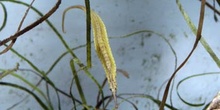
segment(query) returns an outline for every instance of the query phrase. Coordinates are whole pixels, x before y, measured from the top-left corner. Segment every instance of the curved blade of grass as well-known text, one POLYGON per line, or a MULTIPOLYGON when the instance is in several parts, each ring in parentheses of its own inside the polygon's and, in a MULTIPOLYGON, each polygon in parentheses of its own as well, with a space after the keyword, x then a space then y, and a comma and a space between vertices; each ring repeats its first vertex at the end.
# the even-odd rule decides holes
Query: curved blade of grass
MULTIPOLYGON (((159 106, 161 102, 160 100, 154 98, 153 96, 145 94, 130 93, 121 93, 123 94, 118 94, 118 96, 116 96, 120 99, 124 99, 118 104, 122 104, 121 103, 129 101, 128 103, 129 103, 131 102, 127 99, 141 98, 145 98, 150 100, 159 106), (121 96, 129 96, 131 97, 124 98, 121 96)), ((102 103, 103 102, 106 100, 111 98, 111 96, 107 96, 105 97, 101 100, 99 101, 101 102, 97 103, 96 108, 100 108, 100 106, 102 103)), ((178 110, 178 109, 168 104, 165 104, 165 106, 171 110, 178 110)), ((104 106, 104 109, 106 109, 109 103, 107 103, 105 108, 104 106)), ((135 108, 132 103, 132 106, 136 109, 136 105, 135 104, 135 108)))
MULTIPOLYGON (((102 104, 106 101, 105 100, 112 98, 112 96, 106 96, 103 98, 98 102, 96 104, 95 108, 99 110, 101 105, 104 105, 102 104)), ((103 109, 106 109, 107 105, 108 107, 109 101, 107 104, 103 106, 103 109)), ((106 81, 107 81, 107 80, 106 79, 106 81)))
MULTIPOLYGON (((103 108, 105 108, 105 102, 101 102, 99 101, 102 100, 104 101, 103 98, 104 97, 100 98, 101 94, 102 93, 98 92, 96 100, 96 105, 97 103, 96 107, 98 110, 99 108, 99 106, 97 106, 99 103, 102 103, 103 108)), ((106 86, 107 78, 105 78, 102 84, 102 88, 104 88, 105 84, 106 86)))
POLYGON ((26 100, 30 95, 29 94, 27 95, 22 99, 16 103, 15 103, 6 109, 8 110, 12 110, 17 106, 25 101, 26 101, 26 100))
MULTIPOLYGON (((206 102, 200 103, 191 103, 187 101, 182 98, 178 91, 177 90, 177 94, 181 101, 190 106, 197 107, 203 106, 205 103, 206 102)), ((179 85, 178 84, 177 89, 179 89, 179 85)), ((181 83, 181 82, 180 81, 180 83, 181 83)))
MULTIPOLYGON (((34 70, 40 73, 44 76, 46 76, 44 73, 45 72, 43 72, 39 69, 30 61, 16 51, 12 48, 11 50, 10 48, 10 50, 22 59, 26 61, 34 70)), ((2 0, 2 2, 10 2, 24 5, 28 7, 29 7, 29 6, 30 5, 24 2, 11 0, 2 0)), ((38 11, 37 10, 37 9, 33 7, 30 7, 32 9, 35 11, 40 12, 38 11)), ((44 14, 40 13, 41 16, 44 16, 42 15, 44 14)), ((56 4, 59 5, 59 2, 56 4)), ((48 79, 47 77, 45 78, 48 79)), ((52 82, 51 84, 53 84, 52 82)))
POLYGON ((210 73, 203 73, 189 76, 183 79, 178 82, 176 88, 178 97, 186 104, 192 106, 196 107, 199 106, 203 106, 205 103, 205 101, 202 103, 195 104, 188 102, 182 98, 179 92, 179 86, 184 82, 187 80, 197 77, 201 76, 210 75, 216 75, 220 74, 220 72, 210 72, 212 73, 208 72, 210 73))
MULTIPOLYGON (((65 47, 68 51, 73 57, 78 59, 76 55, 74 54, 65 41, 61 35, 57 30, 52 24, 49 20, 46 20, 46 22, 52 29, 57 35, 58 37, 61 41, 65 47)), ((101 87, 97 81, 91 74, 85 66, 83 65, 82 64, 79 60, 77 60, 77 64, 81 67, 83 67, 83 69, 88 76, 92 79, 99 88, 100 91, 102 91, 101 87)), ((25 3, 24 2, 18 1, 17 1, 11 1, 11 2, 20 4, 28 7, 30 5, 25 3)), ((43 14, 34 7, 31 7, 31 9, 41 16, 43 16, 43 14)), ((37 69, 37 67, 33 65, 30 66, 33 66, 39 73, 39 69, 37 69)), ((57 2, 58 5, 60 2, 62 0, 59 0, 59 2, 57 2)), ((101 92, 103 97, 104 97, 103 92, 101 92)), ((29 62, 27 63, 31 64, 33 63, 29 62)), ((7 0, 1 0, 4 1, 9 1, 7 0)), ((54 85, 51 86, 55 87, 54 85)))
MULTIPOLYGON (((32 1, 28 7, 23 17, 22 18, 22 19, 19 24, 17 31, 18 32, 19 32, 22 26, 24 21, 27 16, 30 9, 30 6, 31 8, 35 0, 32 0, 32 1)), ((12 39, 10 44, 2 51, 1 50, 0 55, 7 52, 15 43, 17 39, 17 38, 13 39, 12 39)))
MULTIPOLYGON (((61 92, 59 91, 58 91, 56 87, 53 87, 54 91, 55 90, 57 98, 58 104, 57 105, 57 109, 60 110, 61 110, 61 105, 60 98, 58 92, 61 92)), ((46 83, 46 91, 48 99, 48 102, 54 102, 52 101, 51 101, 50 94, 50 90, 52 89, 49 89, 49 85, 51 84, 46 83)), ((36 87, 38 86, 37 84, 36 87)), ((53 108, 52 104, 51 105, 53 108)))
POLYGON ((73 108, 71 109, 77 110, 76 105, 77 100, 79 104, 82 104, 82 102, 76 99, 73 94, 72 91, 73 84, 74 80, 74 78, 72 78, 70 88, 69 94, 70 94, 73 104, 73 108))
MULTIPOLYGON (((103 97, 104 97, 103 92, 99 83, 98 82, 92 75, 88 70, 88 68, 84 66, 78 58, 73 52, 72 50, 65 41, 62 36, 58 31, 49 20, 45 20, 46 22, 55 33, 61 41, 64 46, 73 57, 74 58, 78 59, 76 60, 75 60, 78 65, 83 69, 81 70, 84 70, 87 76, 98 86, 99 90, 100 91, 101 91, 103 97)), ((31 7, 32 10, 35 11, 38 15, 43 16, 43 15, 39 10, 34 7, 31 7)), ((20 4, 25 6, 29 6, 30 5, 23 2, 17 1, 12 1, 12 2, 20 4)), ((6 1, 8 0, 4 0, 2 1, 6 1)))
POLYGON ((0 77, 0 79, 1 79, 6 76, 10 74, 11 75, 19 79, 28 85, 34 90, 35 90, 41 95, 42 95, 48 104, 51 110, 52 110, 53 107, 51 103, 47 98, 45 94, 36 86, 31 83, 27 80, 19 75, 14 73, 15 70, 16 72, 19 68, 18 69, 19 65, 18 63, 14 69, 4 70, 3 71, 3 72, 0 77))
MULTIPOLYGON (((177 66, 177 56, 175 51, 172 46, 169 42, 167 38, 166 40, 166 37, 161 34, 151 30, 139 30, 141 31, 137 31, 124 36, 120 36, 119 38, 126 38, 132 36, 136 34, 145 33, 155 34, 156 35, 163 39, 168 45, 172 52, 175 58, 175 62, 174 60, 175 64, 174 62, 175 67, 174 65, 174 72, 176 70, 177 66)), ((173 87, 174 82, 173 84, 172 82, 171 91, 170 91, 171 93, 170 97, 172 97, 172 93, 174 85, 173 87)), ((172 107, 172 98, 170 98, 171 105, 172 107)), ((158 97, 159 99, 159 95, 161 88, 158 93, 158 97)), ((119 37, 109 37, 112 38, 117 38, 119 37)))
MULTIPOLYGON (((48 98, 49 102, 50 101, 50 97, 48 92, 50 92, 48 91, 52 89, 48 89, 49 87, 47 81, 44 79, 46 78, 44 78, 38 73, 30 69, 20 69, 19 67, 19 71, 28 71, 33 73, 40 77, 42 77, 40 78, 46 82, 46 86, 47 92, 46 90, 48 98)), ((70 98, 72 97, 66 93, 58 88, 52 86, 55 90, 57 96, 58 102, 58 104, 57 105, 59 110, 61 109, 60 97, 59 96, 58 92, 62 94, 67 97, 71 97, 70 98)), ((38 85, 39 84, 34 85, 37 87, 38 85)), ((34 89, 31 90, 34 91, 34 89)))
MULTIPOLYGON (((141 95, 137 96, 139 95, 136 96, 144 98, 149 99, 155 103, 156 103, 159 107, 162 102, 162 101, 156 99, 149 95, 143 94, 141 95)), ((170 105, 165 103, 165 107, 166 107, 172 110, 178 110, 178 109, 170 105)))
POLYGON ((27 62, 34 70, 41 74, 43 74, 43 72, 29 60, 15 50, 16 49, 11 48, 10 50, 19 57, 23 60, 27 62))
MULTIPOLYGON (((166 86, 162 100, 160 107, 160 110, 163 110, 164 109, 164 105, 166 101, 169 91, 171 83, 173 80, 178 71, 182 68, 189 59, 196 48, 200 39, 201 39, 201 36, 203 24, 205 9, 205 4, 206 0, 202 0, 200 10, 200 15, 199 19, 198 28, 196 35, 196 39, 192 48, 190 52, 182 63, 178 67, 173 73, 170 78, 166 86)), ((179 5, 181 5, 179 1, 180 0, 176 0, 176 3, 179 5)))
POLYGON ((21 76, 15 73, 11 73, 11 75, 17 78, 22 81, 28 85, 33 89, 37 91, 42 97, 43 95, 43 97, 49 106, 50 110, 53 110, 53 107, 51 103, 47 98, 45 94, 36 86, 34 85, 30 82, 21 76))
MULTIPOLYGON (((12 48, 10 48, 11 51, 19 57, 25 61, 36 71, 42 75, 44 80, 48 83, 56 90, 56 94, 58 97, 59 100, 58 92, 57 94, 57 89, 53 82, 50 80, 44 72, 39 70, 33 63, 23 56, 16 51, 12 48)), ((58 108, 60 108, 60 103, 58 99, 59 104, 58 102, 58 108)))
POLYGON ((39 69, 30 61, 19 53, 15 50, 12 48, 10 48, 11 51, 23 60, 27 62, 32 68, 43 76, 48 83, 55 87, 55 86, 52 81, 48 78, 44 72, 39 69))
POLYGON ((17 63, 15 68, 7 70, 1 70, 2 72, 0 75, 0 79, 1 79, 15 71, 17 71, 19 68, 19 63, 17 63))
MULTIPOLYGON (((97 81, 91 74, 85 66, 83 65, 82 64, 75 54, 74 54, 65 41, 61 35, 57 30, 52 24, 49 20, 46 20, 46 22, 52 29, 57 35, 61 41, 68 51, 73 57, 78 59, 76 62, 79 66, 83 68, 83 69, 87 75, 88 76, 92 79, 99 88, 99 91, 101 91, 103 97, 104 97, 103 92, 101 88, 101 87, 97 81)), ((33 7, 30 8, 32 9, 38 14, 41 16, 43 16, 43 14, 35 8, 33 7)), ((12 1, 12 2, 20 4, 27 6, 28 6, 30 5, 19 1, 12 1)))
POLYGON ((83 104, 87 105, 87 103, 85 98, 84 93, 81 87, 82 87, 79 80, 77 73, 75 69, 75 67, 73 59, 71 60, 70 61, 70 65, 72 72, 73 75, 75 80, 78 92, 79 93, 83 104))
POLYGON ((47 107, 44 103, 43 101, 42 103, 42 101, 36 94, 24 87, 19 85, 6 82, 0 82, 0 85, 7 86, 19 89, 26 92, 35 98, 35 99, 38 103, 38 105, 39 103, 41 107, 46 110, 50 110, 51 109, 47 107))
POLYGON ((56 87, 53 87, 55 90, 58 102, 57 107, 58 105, 58 110, 61 110, 61 102, 60 97, 58 92, 61 92, 59 91, 58 91, 56 87))
MULTIPOLYGON (((214 52, 206 41, 202 36, 200 40, 200 41, 203 46, 205 49, 209 54, 214 61, 217 65, 220 69, 220 61, 216 54, 214 52)), ((189 26, 193 33, 196 34, 197 30, 195 26, 191 21, 187 13, 185 12, 180 3, 177 3, 179 8, 181 12, 184 17, 184 18, 189 26)), ((210 4, 205 4, 207 5, 211 8, 209 5, 210 4)))
MULTIPOLYGON (((211 48, 204 38, 202 37, 201 36, 200 42, 203 46, 207 52, 208 52, 211 57, 215 62, 220 69, 220 61, 216 54, 215 53, 211 48)), ((197 30, 195 26, 191 21, 190 17, 188 15, 184 10, 182 7, 182 6, 179 2, 179 0, 177 3, 180 10, 185 20, 192 31, 196 36, 196 34, 197 30)))
MULTIPOLYGON (((139 110, 138 109, 135 103, 127 99, 129 99, 129 98, 117 97, 123 100, 122 101, 128 102, 128 103, 132 105, 132 106, 135 110, 139 110)), ((121 103, 122 103, 122 102, 121 101, 121 103)))
POLYGON ((121 38, 125 38, 130 37, 137 34, 146 33, 154 34, 158 36, 164 40, 168 45, 172 52, 175 58, 175 66, 174 70, 177 66, 177 57, 176 53, 171 44, 170 44, 168 39, 166 39, 166 37, 161 34, 151 30, 139 30, 141 31, 136 31, 132 33, 122 36, 116 37, 109 37, 110 39, 121 38))
MULTIPOLYGON (((55 63, 52 63, 51 67, 47 70, 46 75, 50 73, 53 69, 63 57, 69 53, 68 49, 67 51, 61 54, 54 62, 55 63)), ((72 50, 76 50, 83 47, 86 47, 86 43, 85 45, 81 45, 77 47, 70 49, 72 50)))
POLYGON ((3 17, 4 16, 3 22, 0 28, 0 31, 2 31, 2 29, 6 26, 7 18, 7 10, 5 6, 1 1, 0 4, 2 7, 4 15, 3 13, 3 17))
MULTIPOLYGON (((154 98, 153 96, 145 94, 141 94, 129 93, 125 93, 117 95, 120 97, 123 96, 131 96, 125 99, 131 99, 139 97, 140 98, 145 98, 150 100, 159 106, 161 102, 161 101, 154 98)), ((174 107, 169 105, 170 104, 165 104, 166 107, 172 110, 178 110, 178 109, 174 107)), ((123 99, 122 101, 124 101, 123 99)))
MULTIPOLYGON (((62 36, 58 31, 48 19, 45 20, 45 21, 49 26, 55 33, 61 41, 64 46, 74 58, 77 58, 77 56, 73 53, 71 49, 65 41, 62 36)), ((37 8, 33 7, 31 7, 32 10, 36 12, 36 13, 42 17, 44 16, 37 8)), ((23 2, 17 1, 12 1, 12 2, 23 5, 28 7, 30 5, 28 4, 23 2)), ((59 0, 59 4, 61 1, 62 0, 59 0)), ((4 1, 6 0, 2 0, 4 1)))
MULTIPOLYGON (((21 35, 27 32, 35 27, 44 21, 54 13, 58 8, 61 3, 61 0, 58 0, 54 7, 46 14, 43 16, 38 20, 26 27, 20 31, 15 33, 15 34, 7 38, 2 41, 0 41, 0 46, 1 46, 12 40, 16 39, 17 38, 21 35)), ((23 2, 11 0, 2 0, 2 2, 4 1, 16 3, 25 5, 29 7, 29 4, 27 4, 23 2)))

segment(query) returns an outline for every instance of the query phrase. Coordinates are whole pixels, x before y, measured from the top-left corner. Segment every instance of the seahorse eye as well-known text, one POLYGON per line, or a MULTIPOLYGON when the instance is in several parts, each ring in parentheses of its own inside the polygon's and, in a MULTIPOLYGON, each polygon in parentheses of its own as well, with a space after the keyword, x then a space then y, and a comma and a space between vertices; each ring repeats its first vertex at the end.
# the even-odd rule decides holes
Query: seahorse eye
POLYGON ((112 91, 111 87, 109 90, 112 92, 112 91))

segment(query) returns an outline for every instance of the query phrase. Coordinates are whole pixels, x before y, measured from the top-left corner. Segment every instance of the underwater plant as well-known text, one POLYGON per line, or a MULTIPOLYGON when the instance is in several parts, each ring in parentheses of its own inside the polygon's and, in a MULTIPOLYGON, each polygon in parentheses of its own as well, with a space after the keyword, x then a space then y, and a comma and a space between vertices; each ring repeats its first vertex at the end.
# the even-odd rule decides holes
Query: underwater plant
MULTIPOLYGON (((201 43, 205 51, 209 54, 216 65, 220 68, 220 62, 218 56, 205 39, 201 32, 207 29, 203 25, 206 7, 211 9, 214 20, 218 23, 219 12, 214 5, 210 5, 210 1, 200 0, 201 5, 200 8, 198 27, 195 26, 180 0, 176 0, 176 4, 186 23, 196 37, 193 47, 182 63, 178 66, 177 58, 179 57, 176 51, 184 48, 175 48, 173 42, 178 39, 175 34, 163 35, 161 29, 157 31, 143 28, 142 24, 145 20, 139 22, 134 26, 136 30, 131 29, 125 35, 113 37, 107 34, 107 27, 111 24, 108 33, 112 25, 117 25, 117 21, 111 21, 115 23, 103 22, 116 17, 120 21, 122 15, 114 16, 109 14, 109 12, 104 13, 107 17, 101 16, 100 11, 93 11, 103 6, 89 5, 95 1, 84 0, 85 5, 75 5, 66 7, 63 3, 67 3, 67 1, 57 0, 55 4, 44 14, 34 5, 37 1, 33 0, 29 3, 17 0, 0 0, 0 4, 3 14, 0 16, 3 21, 0 29, 0 33, 4 33, 4 29, 7 27, 9 18, 7 4, 14 4, 24 6, 26 10, 21 14, 24 14, 20 21, 16 30, 11 36, 4 38, 0 41, 0 46, 3 47, 0 57, 8 61, 12 58, 4 57, 10 54, 20 60, 12 60, 14 67, 4 68, 0 66, 0 87, 4 89, 8 87, 10 95, 17 94, 16 97, 20 98, 19 100, 11 99, 10 105, 4 108, 11 109, 16 109, 23 105, 27 106, 28 109, 41 108, 47 110, 59 110, 68 109, 77 110, 81 109, 86 110, 98 110, 117 109, 121 110, 125 106, 130 109, 136 110, 145 108, 150 109, 158 109, 162 110, 166 108, 173 110, 181 109, 180 105, 176 105, 175 98, 172 97, 176 92, 178 100, 180 100, 182 105, 188 106, 192 108, 202 107, 208 110, 216 108, 218 101, 218 94, 212 101, 199 99, 199 102, 192 102, 184 98, 181 93, 181 87, 185 82, 194 80, 196 78, 219 75, 219 72, 207 72, 198 74, 194 74, 187 77, 181 77, 181 79, 175 79, 179 70, 183 68, 196 49, 199 43, 201 43), (34 53, 24 54, 21 50, 29 51, 16 45, 25 33, 33 33, 37 26, 40 34, 45 34, 40 31, 52 31, 57 38, 52 38, 48 41, 38 38, 42 40, 39 45, 43 45, 42 48, 35 46, 43 53, 33 54, 34 53), (86 16, 85 19, 86 29, 79 32, 74 32, 74 35, 67 39, 69 34, 64 31, 71 28, 64 28, 64 17, 67 23, 67 12, 73 9, 80 9, 84 11, 86 16), (165 53, 172 55, 172 61, 170 60, 168 66, 172 66, 174 69, 172 76, 166 81, 153 79, 161 76, 151 69, 158 70, 164 66, 159 64, 159 62, 167 57, 161 54, 163 50, 161 48, 168 48, 165 53), (80 39, 86 38, 86 44, 73 44, 79 41, 72 41, 68 39, 76 39, 76 34, 85 31, 86 35, 80 39), (40 16, 37 20, 32 23, 24 25, 26 21, 32 12, 40 16), (139 79, 143 78, 145 82, 141 88, 137 89, 132 87, 138 87, 139 79), (43 60, 38 62, 33 60, 40 55, 44 56, 43 60), (57 52, 57 56, 52 56, 53 53, 43 49, 52 49, 57 52), (43 24, 47 25, 50 29, 40 29, 43 24), (48 43, 57 40, 55 47, 48 43), (55 16, 57 11, 61 11, 63 15, 55 16), (126 80, 119 79, 121 74, 127 78, 126 80), (34 100, 34 105, 28 105, 30 100, 34 100), (56 16, 59 22, 51 22, 56 16), (92 54, 93 46, 93 42, 96 54, 92 54), (48 58, 53 60, 49 62, 43 61, 48 58), (164 94, 160 94, 165 84, 164 94), (160 85, 156 87, 151 86, 156 83, 160 85), (62 52, 56 48, 63 47, 62 52), (126 91, 125 88, 131 89, 133 91, 126 91), (85 49, 86 54, 80 52, 85 49), (118 45, 113 45, 116 40, 118 45), (96 74, 96 69, 101 71, 96 74), (103 69, 106 74, 101 74, 103 69), (49 44, 45 46, 43 41, 49 44), (120 59, 114 56, 121 56, 120 59), (93 41, 91 38, 93 32, 93 41), (133 42, 127 42, 128 39, 133 42), (156 46, 161 49, 157 50, 156 46), (161 51, 159 53, 153 51, 161 51), (143 61, 141 56, 144 56, 143 61), (164 98, 160 99, 161 95, 164 98), (116 76, 119 76, 118 80, 116 76), (12 76, 13 80, 10 79, 12 76)), ((135 11, 130 10, 122 13, 127 13, 126 18, 122 18, 125 22, 135 11)), ((71 18, 71 23, 78 26, 77 23, 80 17, 71 18)), ((131 1, 127 1, 128 7, 136 4, 131 1)), ((114 8, 119 12, 118 5, 118 0, 114 8)), ((129 22, 136 23, 136 19, 132 18, 129 22)), ((126 24, 122 24, 123 29, 119 31, 124 30, 124 27, 130 27, 126 24)), ((213 3, 217 2, 219 7, 220 0, 214 0, 213 3)), ((35 41, 30 40, 31 45, 35 45, 35 41)), ((143 10, 138 10, 139 14, 143 10)), ((5 63, 1 60, 2 65, 5 63)), ((34 35, 32 38, 38 37, 34 35)), ((163 70, 161 72, 168 72, 163 70)))

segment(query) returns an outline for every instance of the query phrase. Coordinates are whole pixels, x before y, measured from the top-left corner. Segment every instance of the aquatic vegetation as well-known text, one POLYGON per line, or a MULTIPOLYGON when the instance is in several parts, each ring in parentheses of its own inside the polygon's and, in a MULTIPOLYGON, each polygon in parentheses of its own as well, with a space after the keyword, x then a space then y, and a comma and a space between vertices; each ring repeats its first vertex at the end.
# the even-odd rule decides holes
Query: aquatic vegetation
MULTIPOLYGON (((205 0, 201 0, 200 18, 198 24, 198 29, 196 27, 185 10, 180 0, 176 0, 176 4, 186 23, 196 37, 192 49, 183 62, 178 67, 177 62, 178 56, 170 41, 179 38, 174 34, 172 33, 167 36, 155 31, 146 29, 130 32, 123 36, 113 37, 108 36, 104 18, 99 16, 98 12, 92 11, 97 7, 90 7, 90 0, 85 0, 85 6, 79 5, 75 5, 64 9, 63 16, 62 26, 64 33, 64 18, 67 12, 72 9, 80 9, 84 11, 86 16, 86 28, 85 32, 86 44, 82 44, 78 46, 74 47, 65 40, 65 34, 59 32, 60 27, 56 27, 48 18, 56 12, 64 1, 57 0, 53 7, 48 12, 44 14, 38 9, 34 7, 34 0, 29 4, 25 2, 16 0, 0 0, 0 5, 2 8, 4 18, 1 18, 3 21, 0 27, 0 32, 7 26, 8 14, 8 7, 4 4, 7 2, 12 3, 26 7, 26 11, 19 24, 16 32, 12 35, 0 41, 0 46, 5 47, 0 54, 3 55, 9 51, 14 55, 20 59, 22 63, 18 63, 14 62, 15 66, 11 68, 4 68, 0 67, 0 86, 6 86, 23 92, 27 94, 22 100, 12 104, 10 108, 14 108, 25 102, 28 97, 31 97, 42 109, 49 110, 57 110, 65 109, 62 100, 67 99, 72 107, 71 109, 75 110, 82 109, 87 110, 94 109, 98 110, 115 109, 120 109, 120 105, 127 104, 131 105, 132 109, 139 110, 138 106, 139 100, 153 103, 162 110, 166 107, 167 108, 174 110, 180 109, 173 102, 172 96, 175 90, 179 99, 185 104, 191 107, 203 107, 208 110, 216 105, 215 97, 212 102, 208 103, 201 98, 199 102, 192 102, 185 99, 181 92, 181 86, 184 82, 194 78, 205 77, 209 75, 219 75, 219 72, 209 72, 197 74, 183 78, 174 84, 174 80, 176 75, 180 69, 185 66, 185 64, 191 56, 199 43, 201 43, 205 50, 211 57, 218 67, 220 67, 220 61, 216 53, 209 45, 201 31, 206 29, 203 24, 205 9, 210 8, 214 13, 214 19, 217 23, 218 19, 219 11, 215 9, 215 5, 211 5, 205 0), (125 40, 133 37, 137 37, 140 36, 140 43, 136 44, 145 51, 146 40, 157 36, 169 49, 174 60, 174 71, 168 82, 164 82, 159 89, 157 97, 150 95, 147 93, 136 93, 136 91, 129 93, 125 90, 117 94, 117 89, 120 81, 116 81, 116 77, 121 74, 127 78, 130 78, 130 71, 126 71, 126 68, 121 69, 116 66, 116 61, 112 54, 116 54, 109 42, 114 39, 121 39, 125 40), (39 65, 32 61, 33 54, 28 57, 24 54, 20 52, 18 48, 14 48, 13 46, 22 35, 30 31, 43 22, 47 24, 57 37, 52 39, 59 39, 60 44, 66 49, 50 64, 46 65, 46 70, 41 68, 39 65), (68 77, 69 79, 58 78, 61 83, 70 82, 70 85, 66 84, 68 91, 64 90, 61 86, 57 85, 56 80, 49 76, 58 68, 59 64, 64 58, 67 55, 69 59, 65 61, 65 65, 71 73, 68 77), (102 65, 101 69, 103 69, 105 73, 105 77, 101 81, 92 71, 94 68, 92 64, 92 45, 93 43, 98 57, 102 65), (32 11, 41 17, 22 29, 23 23, 27 18, 30 11, 32 11), (91 103, 88 95, 92 92, 84 90, 88 85, 97 92, 92 94, 94 96, 91 103), (82 59, 78 52, 79 49, 83 49, 86 48, 86 58, 82 59), (22 84, 6 81, 5 80, 9 77, 12 77, 19 80, 22 84), (35 77, 38 83, 35 83, 23 74, 27 73, 31 76, 35 77), (165 85, 167 85, 163 95, 163 99, 160 99, 160 94, 161 88, 165 85), (112 95, 107 95, 109 90, 106 92, 105 87, 107 82, 111 91, 112 95), (92 83, 87 85, 83 82, 84 78, 92 83), (31 68, 22 68, 23 64, 27 65, 31 68), (170 104, 166 101, 169 96, 170 98, 170 104), (91 34, 93 31, 93 41, 91 39, 91 34), (83 62, 85 59, 86 63, 83 62)), ((153 63, 161 61, 164 58, 162 54, 152 53, 151 57, 153 63)), ((126 53, 127 46, 132 52, 136 47, 129 47, 130 44, 123 46, 119 52, 122 55, 130 55, 126 53)), ((147 65, 151 60, 144 58, 140 61, 140 65, 144 67, 151 66, 147 65)), ((154 83, 152 78, 145 78, 144 80, 154 83)), ((126 60, 138 59, 136 55, 130 59, 123 59, 126 60)), ((186 39, 190 37, 184 32, 186 39)), ((217 2, 219 7, 220 2, 217 0, 213 3, 217 2)), ((74 18, 73 24, 78 21, 74 18)), ((131 22, 137 22, 132 18, 131 22)), ((136 67, 134 71, 139 71, 136 67)), ((149 71, 147 69, 143 71, 149 71)))

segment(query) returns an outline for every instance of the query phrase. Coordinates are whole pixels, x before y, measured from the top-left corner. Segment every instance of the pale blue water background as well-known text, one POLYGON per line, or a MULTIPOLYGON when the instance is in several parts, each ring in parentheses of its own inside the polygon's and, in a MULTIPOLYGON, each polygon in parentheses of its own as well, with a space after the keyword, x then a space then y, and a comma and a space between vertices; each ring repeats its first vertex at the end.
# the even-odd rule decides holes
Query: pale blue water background
MULTIPOLYGON (((91 8, 98 12, 104 21, 110 37, 122 36, 140 30, 152 30, 165 36, 173 47, 176 52, 178 59, 178 65, 182 62, 191 49, 195 40, 195 36, 185 22, 174 0, 106 0, 101 1, 97 0, 91 0, 91 8)), ((122 69, 128 72, 130 76, 129 80, 119 73, 118 76, 118 94, 123 93, 134 93, 147 94, 156 98, 160 87, 171 75, 174 69, 174 57, 168 45, 161 38, 154 34, 147 38, 148 33, 141 33, 128 38, 111 39, 110 43, 118 68, 122 69)), ((42 24, 19 38, 13 48, 14 48, 29 59, 42 70, 47 71, 50 66, 59 55, 66 50, 58 38, 46 23, 42 24)), ((61 30, 62 11, 69 6, 74 5, 84 5, 84 2, 79 0, 71 1, 64 0, 56 13, 49 18, 49 19, 62 34, 70 46, 74 47, 85 44, 85 15, 83 11, 77 10, 73 10, 67 13, 65 24, 67 33, 63 34, 61 30)), ((219 84, 220 80, 218 75, 211 75, 196 78, 186 81, 180 88, 180 93, 183 98, 190 102, 197 103, 209 103, 219 90, 219 84)), ((218 72, 219 69, 200 43, 195 52, 185 66, 179 71, 175 81, 175 88, 177 82, 186 77, 195 74, 207 72, 218 72)), ((203 35, 214 51, 220 56, 219 37, 220 31, 218 31, 220 24, 215 22, 213 18, 213 13, 210 9, 206 8, 203 35)), ((68 54, 54 69, 49 76, 61 90, 68 92, 72 74, 68 64, 71 58, 68 54)), ((26 7, 10 3, 6 3, 8 13, 8 20, 6 28, 0 33, 1 39, 5 38, 15 33, 19 22, 24 13, 26 7)), ((3 110, 22 100, 27 94, 4 86, 0 88, 0 109, 3 110)), ((96 86, 88 78, 83 72, 80 72, 80 79, 85 91, 88 104, 94 105, 96 100, 97 90, 96 86)), ((10 52, 0 56, 0 68, 14 68, 18 61, 21 68, 31 68, 26 63, 10 52)), ((200 2, 197 0, 182 0, 182 4, 196 26, 198 21, 199 16, 200 2)), ((101 82, 105 75, 93 47, 92 52, 93 67, 90 72, 101 82)), ((136 98, 131 100, 135 102, 140 110, 156 110, 159 108, 154 103, 147 99, 136 98)), ((39 110, 39 106, 34 99, 29 96, 30 97, 13 109, 15 110, 22 110, 30 108, 32 110, 39 110)), ((178 97, 174 88, 172 101, 175 108, 186 110, 199 110, 204 107, 193 108, 183 103, 178 97)), ((45 13, 55 4, 56 0, 46 1, 37 0, 33 5, 45 13)), ((72 101, 64 96, 61 99, 63 109, 68 110, 72 108, 72 101)), ((38 19, 38 15, 31 11, 25 21, 24 26, 38 19)), ((74 51, 80 59, 85 63, 86 54, 84 48, 74 51)), ((35 83, 38 81, 37 77, 30 73, 20 73, 35 83)), ((16 83, 23 83, 11 76, 9 76, 1 80, 16 83)), ((127 103, 123 103, 118 110, 133 110, 133 108, 127 103)), ((106 94, 111 94, 107 86, 104 90, 106 94)), ((53 97, 55 106, 57 102, 56 97, 53 97)), ((162 92, 160 92, 160 99, 162 99, 163 86, 162 92)), ((2 19, 2 9, 0 12, 0 19, 2 19)), ((78 92, 75 91, 76 98, 78 92)), ((171 103, 168 98, 167 103, 171 103)))

